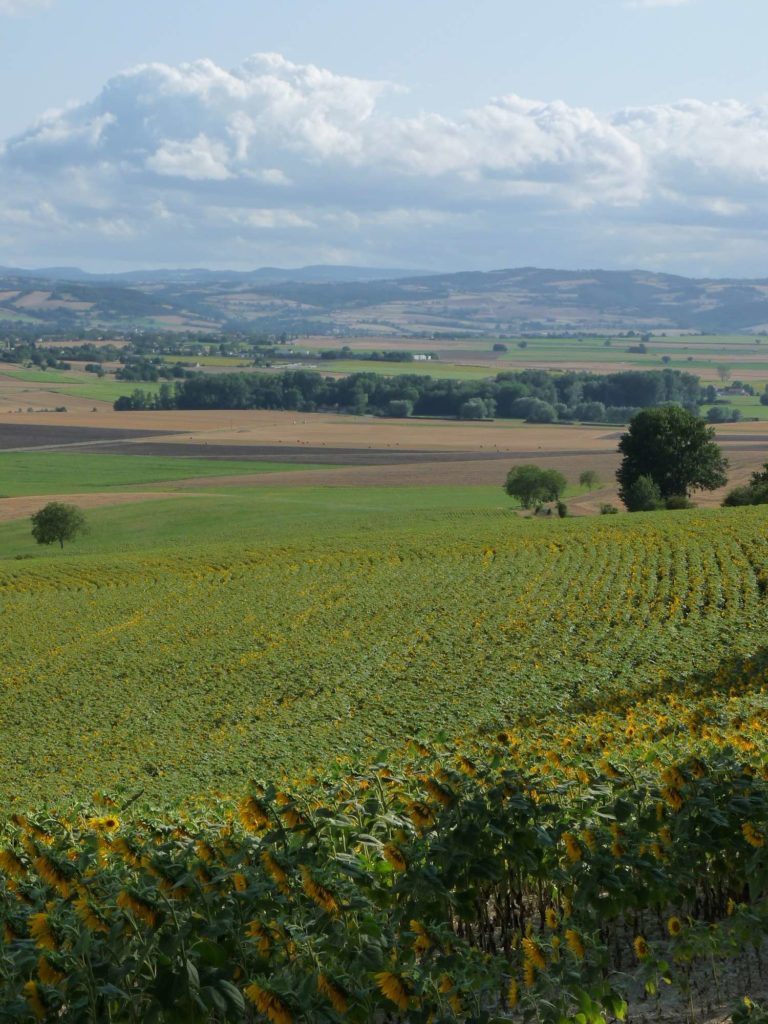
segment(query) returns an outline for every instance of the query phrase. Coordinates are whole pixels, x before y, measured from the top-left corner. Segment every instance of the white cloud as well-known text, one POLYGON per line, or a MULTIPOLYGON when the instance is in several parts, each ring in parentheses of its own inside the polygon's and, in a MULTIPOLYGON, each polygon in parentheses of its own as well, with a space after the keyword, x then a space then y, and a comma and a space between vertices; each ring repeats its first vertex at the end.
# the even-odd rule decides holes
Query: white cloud
POLYGON ((0 0, 0 16, 5 15, 19 15, 31 12, 38 9, 50 7, 54 0, 0 0))
POLYGON ((638 8, 648 8, 675 7, 684 6, 689 4, 692 0, 627 0, 626 6, 638 8))
MULTIPOLYGON (((656 236, 680 228, 680 239, 704 230, 720 237, 750 237, 749 256, 759 249, 768 220, 768 106, 691 100, 601 114, 587 108, 508 95, 450 118, 435 111, 404 119, 388 113, 387 94, 396 87, 290 62, 276 54, 260 54, 230 72, 207 60, 176 66, 155 63, 131 69, 111 79, 93 101, 51 112, 0 147, 0 234, 15 241, 0 262, 80 261, 86 252, 103 261, 186 263, 318 262, 332 252, 363 262, 414 265, 488 266, 515 263, 598 264, 651 255, 667 250, 656 236)), ((718 250, 734 259, 735 246, 724 244, 718 250)), ((701 246, 690 249, 701 263, 701 246)))

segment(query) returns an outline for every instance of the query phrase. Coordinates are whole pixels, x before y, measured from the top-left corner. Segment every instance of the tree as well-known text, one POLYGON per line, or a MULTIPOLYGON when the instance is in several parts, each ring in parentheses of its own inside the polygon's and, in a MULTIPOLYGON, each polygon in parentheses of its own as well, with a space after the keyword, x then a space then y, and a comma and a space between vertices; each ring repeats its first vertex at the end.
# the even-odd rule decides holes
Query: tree
POLYGON ((729 364, 718 364, 716 367, 719 379, 724 383, 731 379, 732 369, 729 364))
POLYGON ((558 419, 557 411, 553 405, 545 401, 535 398, 531 398, 526 418, 526 422, 531 423, 549 423, 554 422, 558 419))
POLYGON ((749 484, 731 490, 726 496, 722 504, 727 507, 768 504, 768 462, 763 469, 752 473, 749 484))
POLYGON ((525 509, 537 508, 543 503, 549 501, 557 501, 565 490, 567 483, 563 475, 556 470, 546 470, 534 465, 515 466, 508 474, 504 486, 505 491, 509 496, 518 498, 525 509))
POLYGON ((579 478, 579 482, 580 486, 587 488, 588 492, 594 489, 600 484, 600 479, 598 473, 593 470, 587 470, 582 472, 579 478))
POLYGON ((76 506, 59 502, 51 502, 31 516, 32 524, 32 535, 38 544, 49 545, 58 541, 62 549, 65 541, 71 541, 86 530, 86 520, 81 510, 76 506))
POLYGON ((665 499, 674 495, 688 495, 695 490, 713 490, 727 483, 726 471, 728 464, 714 440, 714 428, 706 425, 698 416, 679 406, 669 406, 642 410, 632 418, 627 433, 623 434, 618 447, 623 459, 616 476, 619 484, 619 494, 626 507, 630 487, 642 476, 650 477, 658 488, 660 497, 665 499))
POLYGON ((627 488, 623 500, 629 512, 653 511, 662 507, 662 501, 658 485, 649 475, 643 475, 634 480, 627 488))
POLYGON ((491 400, 476 397, 466 400, 461 404, 459 412, 459 419, 466 420, 480 420, 493 418, 495 411, 495 403, 491 400))

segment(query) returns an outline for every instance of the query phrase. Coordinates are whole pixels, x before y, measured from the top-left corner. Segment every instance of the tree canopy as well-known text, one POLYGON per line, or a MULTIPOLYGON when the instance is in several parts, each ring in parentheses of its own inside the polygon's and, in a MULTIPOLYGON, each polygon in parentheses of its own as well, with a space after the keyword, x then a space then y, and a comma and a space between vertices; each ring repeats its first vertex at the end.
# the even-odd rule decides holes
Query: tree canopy
POLYGON ((537 508, 546 501, 557 501, 565 490, 567 483, 560 471, 543 469, 535 465, 530 464, 516 466, 508 473, 504 486, 505 491, 509 496, 518 498, 525 509, 537 508))
POLYGON ((47 545, 58 542, 62 549, 65 541, 70 541, 86 530, 86 522, 83 513, 77 506, 59 502, 51 502, 31 516, 32 524, 32 535, 38 544, 47 545))
POLYGON ((728 464, 714 438, 714 428, 706 425, 698 416, 679 406, 670 406, 642 410, 633 417, 618 446, 623 458, 617 474, 620 496, 626 505, 633 486, 640 477, 648 477, 658 488, 660 497, 664 499, 674 496, 687 496, 694 490, 712 490, 727 483, 726 469, 728 464))

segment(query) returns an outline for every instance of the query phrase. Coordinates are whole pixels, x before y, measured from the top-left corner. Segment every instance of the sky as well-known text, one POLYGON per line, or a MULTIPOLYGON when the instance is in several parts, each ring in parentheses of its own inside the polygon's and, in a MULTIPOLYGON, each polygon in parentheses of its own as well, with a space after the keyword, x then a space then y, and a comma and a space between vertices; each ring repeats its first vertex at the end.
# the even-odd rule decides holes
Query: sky
POLYGON ((182 0, 0 0, 0 265, 30 267, 71 265, 94 271, 200 266, 240 268, 330 263, 431 270, 489 269, 518 266, 639 268, 699 276, 768 276, 768 83, 763 72, 768 10, 765 0, 473 0, 182 0))

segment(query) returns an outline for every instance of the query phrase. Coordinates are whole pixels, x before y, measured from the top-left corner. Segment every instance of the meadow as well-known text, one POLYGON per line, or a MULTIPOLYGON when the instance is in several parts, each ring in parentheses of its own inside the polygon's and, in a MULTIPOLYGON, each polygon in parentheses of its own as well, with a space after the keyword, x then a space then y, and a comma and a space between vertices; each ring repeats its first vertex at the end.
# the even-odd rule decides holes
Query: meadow
POLYGON ((316 465, 257 461, 194 458, 179 456, 148 456, 79 454, 75 451, 63 452, 0 452, 0 493, 4 497, 30 495, 54 495, 62 493, 90 493, 151 487, 159 483, 168 484, 192 478, 241 475, 323 468, 316 465))

